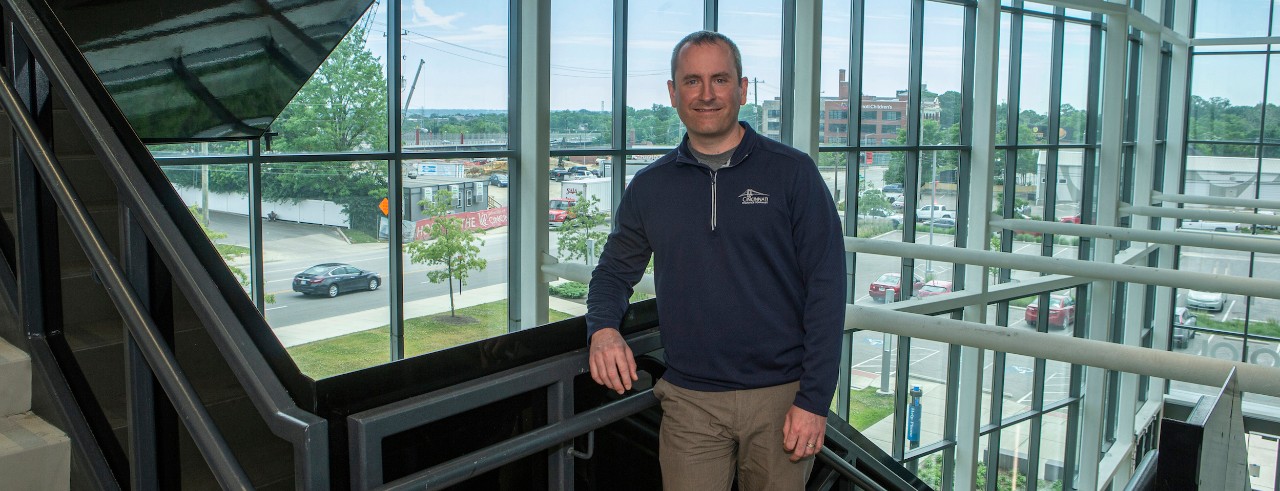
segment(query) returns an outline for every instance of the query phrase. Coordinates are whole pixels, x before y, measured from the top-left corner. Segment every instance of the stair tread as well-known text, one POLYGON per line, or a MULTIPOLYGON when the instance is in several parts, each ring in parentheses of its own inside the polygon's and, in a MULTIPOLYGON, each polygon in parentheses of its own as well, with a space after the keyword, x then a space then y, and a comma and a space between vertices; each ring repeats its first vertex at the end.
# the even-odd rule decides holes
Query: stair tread
POLYGON ((0 338, 0 416, 6 416, 25 412, 31 410, 31 370, 30 359, 27 354, 0 338))
POLYGON ((62 491, 70 488, 70 440, 64 433, 32 413, 27 412, 0 418, 0 477, 0 488, 18 490, 62 491))
POLYGON ((63 432, 34 414, 30 412, 0 418, 0 456, 10 455, 37 448, 69 442, 68 438, 63 432))
POLYGON ((0 339, 0 365, 16 362, 29 361, 29 356, 25 353, 2 339, 0 339))

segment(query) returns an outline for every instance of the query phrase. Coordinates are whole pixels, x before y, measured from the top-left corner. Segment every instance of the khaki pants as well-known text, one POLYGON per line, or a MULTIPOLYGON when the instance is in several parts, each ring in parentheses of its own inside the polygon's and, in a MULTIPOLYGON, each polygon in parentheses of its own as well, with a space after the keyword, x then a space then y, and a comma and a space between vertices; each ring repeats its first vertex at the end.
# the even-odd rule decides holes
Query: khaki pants
POLYGON ((665 491, 707 491, 730 490, 736 469, 740 491, 771 490, 802 490, 813 464, 813 456, 793 463, 783 447, 783 427, 786 414, 793 404, 799 382, 757 389, 721 392, 706 392, 684 389, 661 380, 654 386, 654 394, 660 401, 664 412, 660 432, 659 455, 665 491))

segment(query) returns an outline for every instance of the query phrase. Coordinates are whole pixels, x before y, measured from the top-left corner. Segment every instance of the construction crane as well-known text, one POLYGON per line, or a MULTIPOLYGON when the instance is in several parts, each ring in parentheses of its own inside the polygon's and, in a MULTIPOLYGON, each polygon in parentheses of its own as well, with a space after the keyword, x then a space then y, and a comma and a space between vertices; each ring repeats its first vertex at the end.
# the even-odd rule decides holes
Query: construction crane
POLYGON ((407 112, 415 90, 416 86, 418 80, 425 61, 424 59, 420 59, 419 64, 415 73, 415 76, 409 88, 409 92, 406 98, 404 105, 404 110, 407 112))

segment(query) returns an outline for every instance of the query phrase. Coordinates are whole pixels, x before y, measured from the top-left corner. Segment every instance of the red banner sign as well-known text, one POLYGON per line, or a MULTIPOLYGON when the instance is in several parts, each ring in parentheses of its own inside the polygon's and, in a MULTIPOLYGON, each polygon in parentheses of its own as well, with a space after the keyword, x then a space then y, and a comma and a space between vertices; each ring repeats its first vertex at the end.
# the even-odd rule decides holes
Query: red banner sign
MULTIPOLYGON (((509 225, 509 207, 488 209, 474 212, 468 212, 446 215, 448 217, 462 219, 463 230, 486 230, 509 225)), ((429 226, 435 218, 429 218, 416 221, 414 240, 427 240, 429 236, 429 226)))

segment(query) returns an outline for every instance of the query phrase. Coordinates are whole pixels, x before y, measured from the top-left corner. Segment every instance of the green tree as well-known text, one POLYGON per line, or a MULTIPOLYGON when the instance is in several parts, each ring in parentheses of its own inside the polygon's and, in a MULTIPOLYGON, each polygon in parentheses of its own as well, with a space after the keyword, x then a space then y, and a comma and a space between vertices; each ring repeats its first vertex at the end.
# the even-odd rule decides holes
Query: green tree
MULTIPOLYGON (((342 152, 365 149, 385 149, 387 138, 387 102, 385 93, 386 81, 381 63, 364 45, 365 31, 358 25, 336 48, 289 104, 272 126, 280 135, 273 144, 275 149, 286 152, 342 152)), ((339 204, 348 215, 350 228, 376 235, 378 227, 377 203, 387 195, 388 175, 386 162, 344 162, 273 165, 263 175, 263 199, 274 201, 328 200, 339 204)), ((233 190, 247 189, 247 183, 230 183, 233 190)), ((219 190, 222 186, 212 179, 211 189, 219 190)))
POLYGON ((891 203, 882 191, 873 189, 863 192, 858 198, 858 214, 871 214, 876 210, 887 213, 891 211, 891 203))
MULTIPOLYGON (((959 135, 960 125, 955 124, 943 129, 939 121, 931 120, 923 120, 920 129, 921 133, 920 138, 922 146, 949 144, 959 141, 959 135)), ((895 183, 900 184, 904 182, 904 166, 905 154, 901 152, 892 152, 889 161, 888 166, 884 175, 885 184, 895 183)), ((958 168, 958 153, 953 151, 928 152, 929 165, 933 164, 933 153, 937 153, 937 171, 951 170, 958 168)), ((897 145, 905 145, 907 137, 906 128, 900 130, 893 143, 897 145)), ((929 181, 932 175, 922 175, 918 181, 922 183, 929 181)))
MULTIPOLYGON (((940 114, 939 121, 941 128, 947 129, 957 125, 960 121, 963 99, 962 95, 956 91, 948 91, 938 96, 940 106, 940 114)), ((960 143, 957 139, 954 143, 960 143)))
POLYGON ((608 214, 599 208, 599 200, 594 196, 586 196, 576 201, 568 210, 569 214, 573 219, 565 221, 561 228, 557 247, 561 260, 568 261, 576 259, 586 260, 595 258, 587 258, 587 244, 589 240, 593 240, 598 248, 602 248, 608 236, 608 231, 603 227, 606 223, 608 214))
POLYGON ((358 26, 344 38, 307 83, 302 87, 271 127, 281 135, 272 143, 277 149, 287 152, 341 152, 371 148, 380 150, 386 148, 387 118, 386 81, 380 61, 364 45, 365 32, 358 26))
MULTIPOLYGON (((1260 122, 1260 107, 1232 106, 1228 99, 1220 97, 1203 98, 1199 96, 1192 96, 1188 126, 1188 139, 1229 143, 1244 142, 1254 142, 1259 138, 1260 122)), ((1246 145, 1192 143, 1188 153, 1194 155, 1253 157, 1256 146, 1246 145)))
POLYGON ((424 200, 418 204, 427 207, 433 219, 427 227, 429 239, 409 243, 405 247, 412 263, 431 266, 444 265, 445 269, 429 271, 426 276, 433 283, 447 281, 449 285, 450 305, 450 316, 456 318, 456 310, 453 285, 455 279, 461 285, 465 283, 470 271, 484 269, 487 265, 487 260, 479 257, 480 247, 484 242, 476 236, 475 231, 464 229, 462 219, 448 216, 452 200, 452 193, 446 189, 436 193, 432 202, 424 200))

